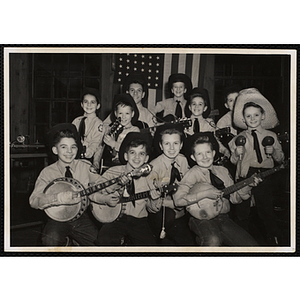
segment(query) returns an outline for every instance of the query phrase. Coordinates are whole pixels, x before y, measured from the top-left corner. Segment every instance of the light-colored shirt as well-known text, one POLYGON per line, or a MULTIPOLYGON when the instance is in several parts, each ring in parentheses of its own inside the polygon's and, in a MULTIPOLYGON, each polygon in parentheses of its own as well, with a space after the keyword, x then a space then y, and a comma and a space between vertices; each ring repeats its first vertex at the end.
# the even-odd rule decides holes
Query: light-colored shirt
MULTIPOLYGON (((148 202, 153 201, 149 198, 143 198, 145 199, 135 200, 135 207, 132 202, 123 203, 122 205, 125 207, 124 214, 138 218, 143 218, 148 216, 147 207, 148 202)), ((102 180, 105 181, 118 177, 122 174, 127 174, 133 170, 127 163, 126 165, 114 166, 108 169, 102 176, 102 180)), ((144 176, 134 179, 135 194, 142 192, 149 191, 150 189, 148 182, 144 176)), ((118 186, 114 185, 105 189, 101 194, 108 194, 113 193, 117 190, 120 196, 122 196, 125 188, 124 186, 118 186)))
POLYGON ((232 154, 230 159, 233 164, 237 164, 237 171, 236 178, 242 177, 246 177, 249 167, 260 168, 274 168, 274 160, 277 162, 282 162, 284 159, 284 154, 280 143, 276 134, 269 130, 264 129, 260 126, 256 131, 258 139, 261 154, 263 159, 261 163, 258 162, 255 150, 254 151, 253 137, 249 129, 243 131, 237 136, 244 136, 246 139, 245 147, 245 151, 241 161, 235 152, 236 147, 235 141, 237 137, 235 137, 229 142, 229 146, 232 154), (267 136, 270 136, 274 138, 274 145, 273 143, 274 151, 272 156, 268 158, 265 152, 264 147, 262 144, 262 140, 267 136))
POLYGON ((234 134, 232 135, 237 135, 237 130, 231 125, 233 124, 232 119, 232 111, 228 111, 224 116, 219 119, 217 123, 217 127, 218 129, 225 128, 229 127, 230 129, 230 133, 234 134))
POLYGON ((86 150, 85 155, 86 158, 92 158, 95 153, 98 149, 102 141, 104 133, 102 121, 95 115, 97 114, 93 114, 89 115, 85 115, 75 118, 72 123, 76 126, 77 130, 79 130, 79 126, 81 121, 83 117, 87 117, 85 120, 85 131, 84 138, 82 142, 83 146, 86 146, 86 150))
MULTIPOLYGON (((201 116, 197 117, 193 115, 191 115, 192 125, 186 129, 185 128, 185 133, 187 133, 189 135, 193 135, 194 133, 194 123, 196 118, 198 118, 200 130, 200 132, 214 132, 216 131, 216 127, 214 122, 213 119, 209 118, 204 118, 201 116)), ((228 152, 229 154, 229 152, 225 146, 216 138, 217 141, 219 145, 219 149, 220 153, 224 154, 228 152)))
MULTIPOLYGON (((207 168, 202 168, 196 164, 187 172, 179 184, 178 190, 173 196, 175 204, 179 200, 184 199, 188 201, 185 197, 190 193, 190 189, 194 187, 195 184, 200 183, 211 183, 209 169, 207 168)), ((225 167, 221 166, 212 165, 210 169, 212 172, 224 182, 224 186, 226 187, 233 186, 234 182, 230 175, 228 171, 225 167)), ((241 194, 245 198, 249 197, 249 191, 242 190, 230 194, 230 201, 235 204, 242 202, 241 194)), ((222 209, 219 213, 226 213, 230 211, 230 207, 228 199, 222 197, 223 205, 222 209)), ((211 205, 213 206, 215 205, 215 201, 211 200, 211 205)))
MULTIPOLYGON (((163 154, 162 154, 150 162, 153 168, 150 174, 147 176, 147 180, 151 181, 151 185, 152 184, 157 187, 161 187, 167 185, 169 185, 170 181, 172 165, 170 164, 174 161, 171 160, 163 154)), ((185 156, 179 154, 175 159, 175 166, 180 173, 181 179, 185 174, 189 168, 188 162, 185 156)), ((174 201, 169 194, 163 202, 163 206, 165 206, 174 209, 174 201)), ((175 212, 177 218, 185 214, 182 208, 176 208, 175 212)), ((174 183, 178 183, 177 178, 174 183)))
MULTIPOLYGON (((153 111, 155 114, 160 112, 163 111, 164 111, 163 116, 164 117, 170 114, 175 116, 175 114, 177 103, 175 99, 173 98, 168 98, 157 103, 153 110, 153 111)), ((185 112, 184 111, 187 101, 184 99, 180 101, 180 105, 182 109, 182 118, 186 117, 185 116, 185 112)))
MULTIPOLYGON (((58 160, 58 161, 44 168, 39 175, 36 181, 34 189, 29 199, 29 202, 32 207, 38 209, 39 199, 43 198, 44 200, 50 199, 51 195, 47 195, 43 193, 44 190, 49 183, 58 178, 65 177, 66 167, 67 165, 62 162, 63 161, 58 160)), ((88 187, 89 183, 97 183, 101 182, 101 176, 95 172, 94 168, 90 165, 92 164, 86 160, 74 160, 70 165, 70 170, 74 179, 78 180, 82 184, 84 188, 88 187)), ((98 195, 93 194, 88 197, 93 199, 98 195)))

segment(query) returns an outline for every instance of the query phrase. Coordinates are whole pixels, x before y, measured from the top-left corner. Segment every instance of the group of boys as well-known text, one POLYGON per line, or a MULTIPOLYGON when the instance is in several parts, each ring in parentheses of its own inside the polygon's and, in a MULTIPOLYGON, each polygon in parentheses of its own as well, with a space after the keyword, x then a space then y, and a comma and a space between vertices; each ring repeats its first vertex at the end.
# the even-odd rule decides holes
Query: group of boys
POLYGON ((58 178, 71 177, 77 180, 86 188, 93 184, 104 184, 116 179, 115 183, 88 196, 92 207, 103 208, 104 212, 117 211, 117 215, 109 222, 99 223, 88 208, 77 218, 64 222, 49 219, 43 233, 42 244, 50 246, 64 246, 70 239, 83 246, 134 245, 182 245, 219 246, 223 245, 236 246, 257 246, 258 244, 248 232, 250 207, 253 196, 260 216, 264 223, 270 244, 278 242, 281 236, 273 211, 272 187, 268 178, 262 182, 258 176, 254 176, 251 183, 227 195, 223 194, 225 189, 235 184, 227 168, 213 164, 219 152, 229 158, 232 164, 236 165, 236 181, 245 179, 259 170, 274 168, 274 163, 280 163, 285 159, 277 135, 268 129, 274 128, 278 122, 276 114, 271 104, 258 90, 253 88, 230 92, 226 96, 226 107, 230 110, 223 126, 230 126, 235 137, 231 140, 227 148, 215 137, 214 132, 217 127, 209 117, 210 103, 207 90, 198 88, 193 89, 189 78, 184 74, 172 74, 169 79, 169 87, 174 97, 159 102, 151 112, 141 104, 147 92, 146 83, 141 76, 131 75, 125 85, 126 93, 114 96, 113 111, 103 123, 95 113, 100 107, 100 99, 98 91, 90 88, 84 89, 81 105, 84 111, 84 115, 75 119, 72 124, 60 124, 51 129, 50 136, 52 151, 58 158, 57 162, 45 168, 38 177, 34 190, 29 200, 32 207, 38 209, 63 206, 68 207, 80 202, 81 197, 76 189, 50 194, 44 192, 45 188, 58 178), (193 125, 186 129, 179 123, 156 124, 162 120, 155 118, 156 113, 163 112, 164 116, 173 115, 177 121, 185 117, 190 117, 193 125), (108 147, 112 154, 112 164, 105 173, 97 174, 104 146, 108 147), (145 174, 134 176, 132 172, 141 168, 148 162, 151 170, 145 174), (275 143, 264 147, 261 141, 267 136, 272 136, 275 143), (237 223, 230 218, 229 214, 231 205, 235 206, 237 223), (119 122, 122 128, 120 132, 112 132, 112 127, 115 122, 119 122), (155 134, 148 133, 140 128, 156 126, 155 134), (242 136, 246 139, 242 146, 236 142, 237 138, 242 136), (244 130, 237 136, 233 125, 244 130), (194 189, 200 183, 199 189, 194 189))

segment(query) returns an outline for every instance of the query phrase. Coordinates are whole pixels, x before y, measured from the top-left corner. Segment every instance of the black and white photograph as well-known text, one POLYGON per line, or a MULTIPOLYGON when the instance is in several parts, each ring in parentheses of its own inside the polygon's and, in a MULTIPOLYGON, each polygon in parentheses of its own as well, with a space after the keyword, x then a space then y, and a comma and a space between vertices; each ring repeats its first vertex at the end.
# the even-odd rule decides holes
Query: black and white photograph
POLYGON ((293 254, 296 250, 296 129, 297 51, 289 47, 250 48, 236 47, 106 47, 4 47, 4 171, 5 175, 4 196, 4 253, 58 253, 66 255, 78 253, 152 255, 165 253, 198 255, 207 254, 293 254))

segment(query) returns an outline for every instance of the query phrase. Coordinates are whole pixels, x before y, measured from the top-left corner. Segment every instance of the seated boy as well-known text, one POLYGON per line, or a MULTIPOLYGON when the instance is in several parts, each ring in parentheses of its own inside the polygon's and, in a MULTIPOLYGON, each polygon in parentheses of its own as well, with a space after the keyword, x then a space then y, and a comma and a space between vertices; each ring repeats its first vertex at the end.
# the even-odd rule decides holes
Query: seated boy
MULTIPOLYGON (((147 178, 152 185, 160 188, 164 186, 179 182, 189 168, 188 162, 185 156, 180 153, 183 146, 183 142, 184 136, 182 127, 177 124, 165 124, 157 128, 154 137, 154 146, 159 153, 161 153, 158 157, 151 161, 151 164, 153 168, 150 174, 147 178)), ((159 211, 155 213, 150 213, 148 218, 153 231, 157 239, 159 244, 182 245, 193 245, 194 243, 193 237, 188 227, 188 223, 187 216, 184 209, 175 206, 171 195, 166 195, 166 197, 161 197, 160 202, 159 211)))
POLYGON ((105 134, 103 140, 104 143, 109 146, 112 150, 112 164, 116 165, 120 164, 118 154, 120 146, 126 135, 130 132, 140 132, 140 129, 136 126, 134 126, 137 121, 139 117, 139 112, 135 103, 132 97, 128 94, 119 94, 114 97, 113 105, 113 111, 111 114, 111 119, 114 123, 119 117, 120 122, 123 127, 121 133, 112 135, 110 134, 111 126, 106 126, 105 130, 105 134))
MULTIPOLYGON (((150 197, 146 197, 130 202, 119 203, 122 196, 125 197, 133 196, 137 193, 151 190, 151 186, 149 186, 145 176, 135 178, 134 176, 131 181, 127 186, 119 187, 112 186, 103 191, 100 198, 99 203, 113 208, 117 205, 121 205, 121 215, 113 222, 103 224, 98 234, 96 244, 101 246, 108 245, 123 245, 124 241, 134 245, 155 245, 155 240, 147 220, 148 213, 147 208, 151 210, 156 209, 156 205, 150 197)), ((148 161, 149 155, 148 151, 151 144, 151 138, 144 134, 135 132, 129 132, 121 144, 119 155, 122 165, 110 167, 103 175, 103 180, 110 180, 119 176, 120 174, 127 173, 139 168, 148 161)), ((159 194, 154 190, 149 193, 155 198, 159 198, 159 194)))
POLYGON ((81 98, 81 106, 84 111, 84 115, 76 118, 72 122, 76 127, 80 135, 81 141, 84 147, 83 148, 82 158, 85 158, 91 161, 98 170, 100 161, 98 153, 100 145, 102 141, 104 132, 103 131, 103 126, 102 121, 98 118, 96 112, 101 108, 99 91, 93 88, 86 87, 83 90, 81 98))
MULTIPOLYGON (((208 133, 200 133, 194 135, 190 141, 191 157, 197 164, 187 172, 180 183, 177 191, 174 195, 174 201, 176 206, 181 207, 187 206, 187 210, 192 214, 189 223, 190 228, 196 235, 196 241, 198 245, 205 246, 220 246, 223 244, 233 246, 253 246, 257 244, 253 238, 245 231, 231 220, 228 215, 230 208, 229 201, 233 203, 239 203, 244 199, 248 199, 250 196, 251 187, 247 186, 232 194, 231 193, 229 200, 221 195, 224 188, 233 185, 233 180, 225 167, 213 165, 214 158, 218 145, 213 135, 208 133), (194 186, 200 183, 199 190, 193 190, 194 186), (186 206, 191 202, 196 204, 186 206)), ((258 178, 255 182, 259 182, 258 178)))
MULTIPOLYGON (((75 126, 67 123, 54 126, 50 132, 50 143, 53 153, 57 156, 58 160, 54 163, 44 168, 39 175, 36 181, 34 189, 29 199, 31 207, 43 210, 51 207, 55 207, 63 205, 71 205, 79 203, 81 199, 76 192, 70 190, 57 193, 48 194, 43 192, 48 185, 50 183, 56 179, 64 177, 72 177, 81 183, 86 189, 90 182, 101 182, 101 177, 96 172, 91 163, 85 160, 77 159, 79 152, 78 150, 81 145, 79 136, 75 126)), ((56 221, 49 218, 43 232, 42 240, 42 244, 46 246, 65 246, 69 238, 74 239, 79 245, 86 246, 93 246, 97 236, 97 228, 90 218, 88 211, 85 211, 79 218, 72 220, 65 222, 56 221)), ((97 194, 89 196, 92 199, 97 199, 97 194)))
POLYGON ((187 98, 192 88, 192 84, 190 79, 187 75, 180 73, 170 75, 168 82, 168 88, 172 95, 172 97, 161 101, 157 103, 153 110, 155 114, 163 112, 163 117, 169 115, 173 115, 179 118, 185 118, 185 108, 187 101, 185 98, 186 96, 187 98))

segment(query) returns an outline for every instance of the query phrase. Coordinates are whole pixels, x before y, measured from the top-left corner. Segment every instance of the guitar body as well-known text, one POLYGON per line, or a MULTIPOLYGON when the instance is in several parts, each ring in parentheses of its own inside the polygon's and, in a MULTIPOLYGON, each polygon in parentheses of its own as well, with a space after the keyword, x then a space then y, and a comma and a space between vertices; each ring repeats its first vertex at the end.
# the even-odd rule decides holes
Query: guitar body
MULTIPOLYGON (((229 201, 223 200, 225 199, 214 200, 207 198, 206 198, 186 207, 186 210, 194 217, 201 220, 207 219, 208 220, 212 219, 221 213, 225 213, 229 211, 230 207, 229 201)), ((210 188, 211 188, 211 184, 207 183, 198 183, 194 185, 194 186, 190 191, 189 193, 192 194, 205 191, 206 190, 210 188)))
MULTIPOLYGON (((52 219, 60 222, 73 221, 79 218, 84 212, 89 204, 88 198, 88 196, 81 197, 81 202, 77 203, 73 205, 66 205, 52 206, 45 209, 46 214, 52 219)), ((59 178, 53 181, 47 185, 44 191, 45 194, 56 194, 62 192, 70 191, 79 192, 85 190, 81 183, 73 178, 62 177, 64 178, 59 178)))
POLYGON ((122 216, 123 204, 121 203, 117 204, 115 207, 111 207, 106 205, 102 205, 91 202, 91 210, 93 214, 96 219, 97 220, 102 223, 111 223, 117 219, 121 214, 122 216))

